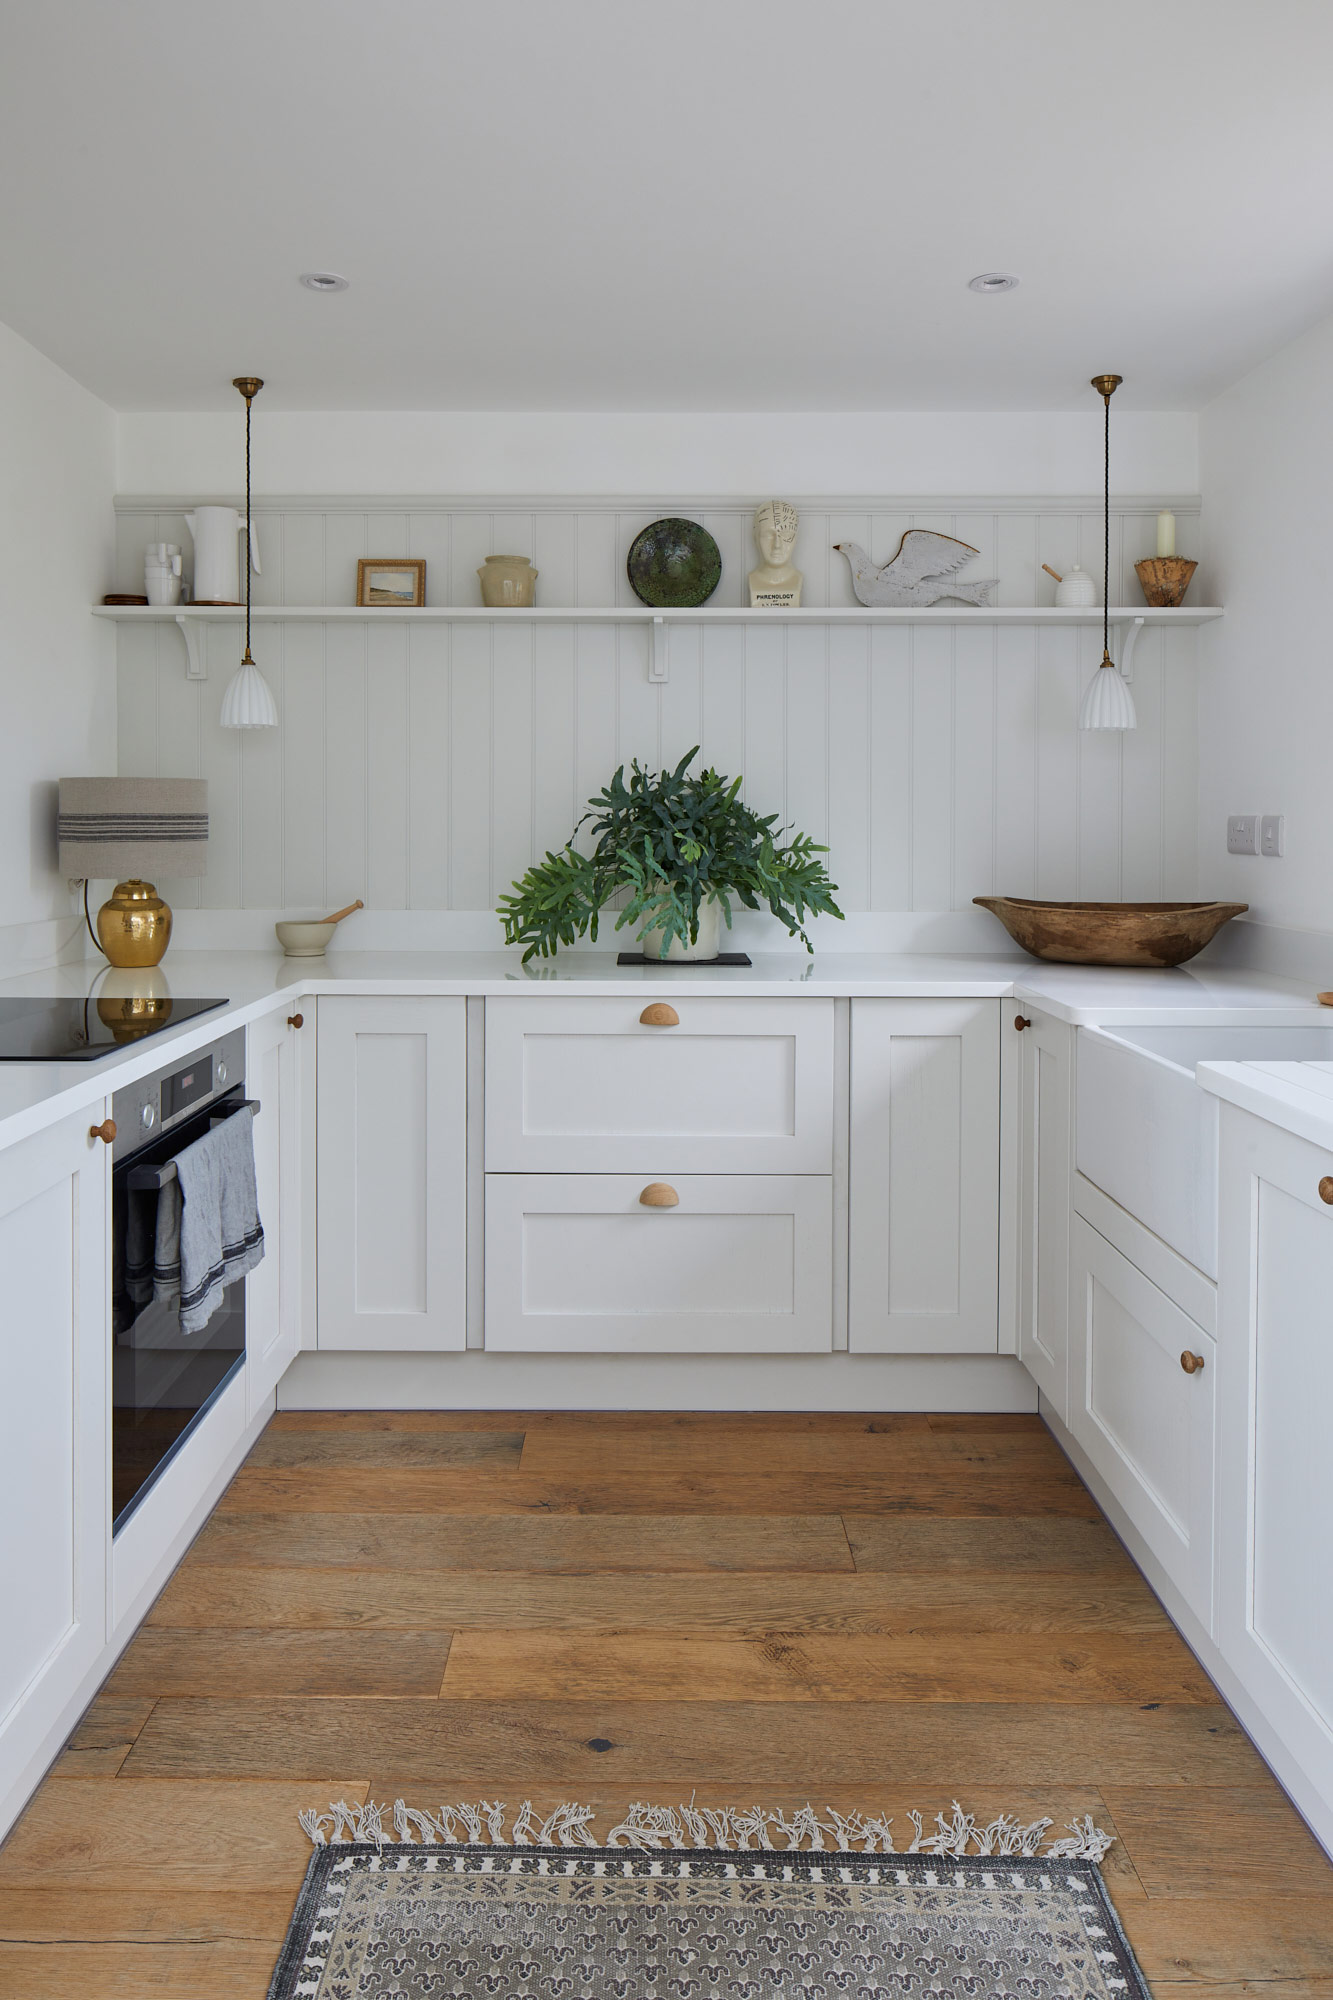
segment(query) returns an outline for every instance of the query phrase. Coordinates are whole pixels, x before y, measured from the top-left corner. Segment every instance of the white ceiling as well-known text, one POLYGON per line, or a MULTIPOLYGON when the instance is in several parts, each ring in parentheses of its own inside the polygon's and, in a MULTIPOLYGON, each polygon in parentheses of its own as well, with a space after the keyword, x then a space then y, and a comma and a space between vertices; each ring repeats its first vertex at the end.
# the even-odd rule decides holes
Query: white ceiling
POLYGON ((234 373, 260 372, 268 408, 689 410, 1054 409, 1085 406, 1092 371, 1123 373, 1122 407, 1193 409, 1333 304, 1333 5, 1321 0, 681 0, 0 0, 1 317, 117 409, 232 408, 234 373), (1015 294, 978 298, 965 281, 994 267, 1022 276, 1015 294), (295 281, 311 267, 345 272, 350 292, 318 298, 295 281))

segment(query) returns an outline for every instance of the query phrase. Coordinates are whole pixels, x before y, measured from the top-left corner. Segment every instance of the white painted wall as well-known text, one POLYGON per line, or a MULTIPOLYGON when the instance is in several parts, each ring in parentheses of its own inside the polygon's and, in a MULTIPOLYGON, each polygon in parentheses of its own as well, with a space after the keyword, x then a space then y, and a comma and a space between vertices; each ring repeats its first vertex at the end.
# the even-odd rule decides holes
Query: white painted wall
POLYGON ((0 664, 0 713, 3 717, 4 762, 0 796, 0 929, 0 960, 50 962, 53 922, 68 918, 71 897, 57 869, 54 833, 56 781, 60 776, 112 772, 116 767, 115 634, 88 610, 110 586, 114 557, 115 418, 109 409, 7 327, 0 325, 0 664))
MULTIPOLYGON (((1199 891, 1250 902, 1252 918, 1261 924, 1333 932, 1333 818, 1330 814, 1330 761, 1333 754, 1333 642, 1329 622, 1329 569, 1333 544, 1333 496, 1327 465, 1333 440, 1333 317, 1276 353, 1205 409, 1201 418, 1201 479, 1211 601, 1226 605, 1226 618, 1201 632, 1199 891), (1287 852, 1282 860, 1227 856, 1225 816, 1241 812, 1286 814, 1287 852)), ((1333 984, 1331 952, 1322 984, 1333 984)))
MULTIPOLYGON (((261 394, 254 415, 254 490, 271 494, 819 494, 1086 494, 1100 487, 1103 415, 1090 389, 1087 412, 666 413, 402 411, 323 412, 266 410, 261 394)), ((242 484, 242 405, 230 413, 123 413, 118 420, 118 489, 125 494, 232 496, 242 484)), ((1112 432, 1112 486, 1117 494, 1191 493, 1197 490, 1197 418, 1191 413, 1115 411, 1112 432)))

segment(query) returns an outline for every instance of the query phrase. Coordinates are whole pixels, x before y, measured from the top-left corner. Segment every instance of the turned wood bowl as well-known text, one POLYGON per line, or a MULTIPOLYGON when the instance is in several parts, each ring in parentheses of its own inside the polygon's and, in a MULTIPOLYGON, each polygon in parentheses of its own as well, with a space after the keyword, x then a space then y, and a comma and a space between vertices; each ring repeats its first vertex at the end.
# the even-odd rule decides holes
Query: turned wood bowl
POLYGON ((1092 902, 1047 902, 1017 898, 978 896, 972 900, 997 916, 1017 943, 1034 958, 1061 963, 1164 968, 1181 964, 1201 951, 1227 921, 1247 910, 1249 904, 1217 902, 1104 903, 1092 902))
POLYGON ((1172 608, 1181 604, 1198 563, 1192 560, 1178 557, 1157 557, 1137 561, 1135 567, 1146 602, 1156 608, 1172 608))

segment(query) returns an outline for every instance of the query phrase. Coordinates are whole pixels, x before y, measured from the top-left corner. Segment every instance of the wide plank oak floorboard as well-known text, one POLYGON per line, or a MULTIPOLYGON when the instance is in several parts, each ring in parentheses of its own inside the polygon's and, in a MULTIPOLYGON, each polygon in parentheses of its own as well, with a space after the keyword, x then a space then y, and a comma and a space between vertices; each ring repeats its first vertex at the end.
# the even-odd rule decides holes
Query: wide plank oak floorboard
POLYGON ((261 2000, 310 1853, 297 1810, 401 1795, 424 1807, 484 1796, 545 1811, 572 1797, 597 1807, 604 1832, 637 1800, 889 1813, 901 1844, 959 1799, 984 1820, 1008 1811, 1065 1825, 1087 1814, 1117 1836, 1102 1870, 1158 2000, 1333 2000, 1333 1873, 1036 1416, 1003 1414, 290 1412, 275 1418, 0 1853, 0 1993, 30 2000, 261 2000))

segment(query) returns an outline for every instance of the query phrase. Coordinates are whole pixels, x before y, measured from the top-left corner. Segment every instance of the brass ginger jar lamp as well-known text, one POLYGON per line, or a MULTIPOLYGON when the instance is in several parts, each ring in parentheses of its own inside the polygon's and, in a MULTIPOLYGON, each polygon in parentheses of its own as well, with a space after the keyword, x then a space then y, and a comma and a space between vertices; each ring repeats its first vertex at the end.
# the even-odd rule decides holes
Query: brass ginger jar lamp
POLYGON ((156 876, 197 877, 205 874, 208 836, 207 781, 199 779, 87 777, 60 779, 57 829, 61 869, 69 879, 84 881, 86 912, 88 880, 113 879, 116 888, 97 913, 95 941, 113 966, 140 968, 159 964, 170 940, 173 914, 154 886, 156 876))

